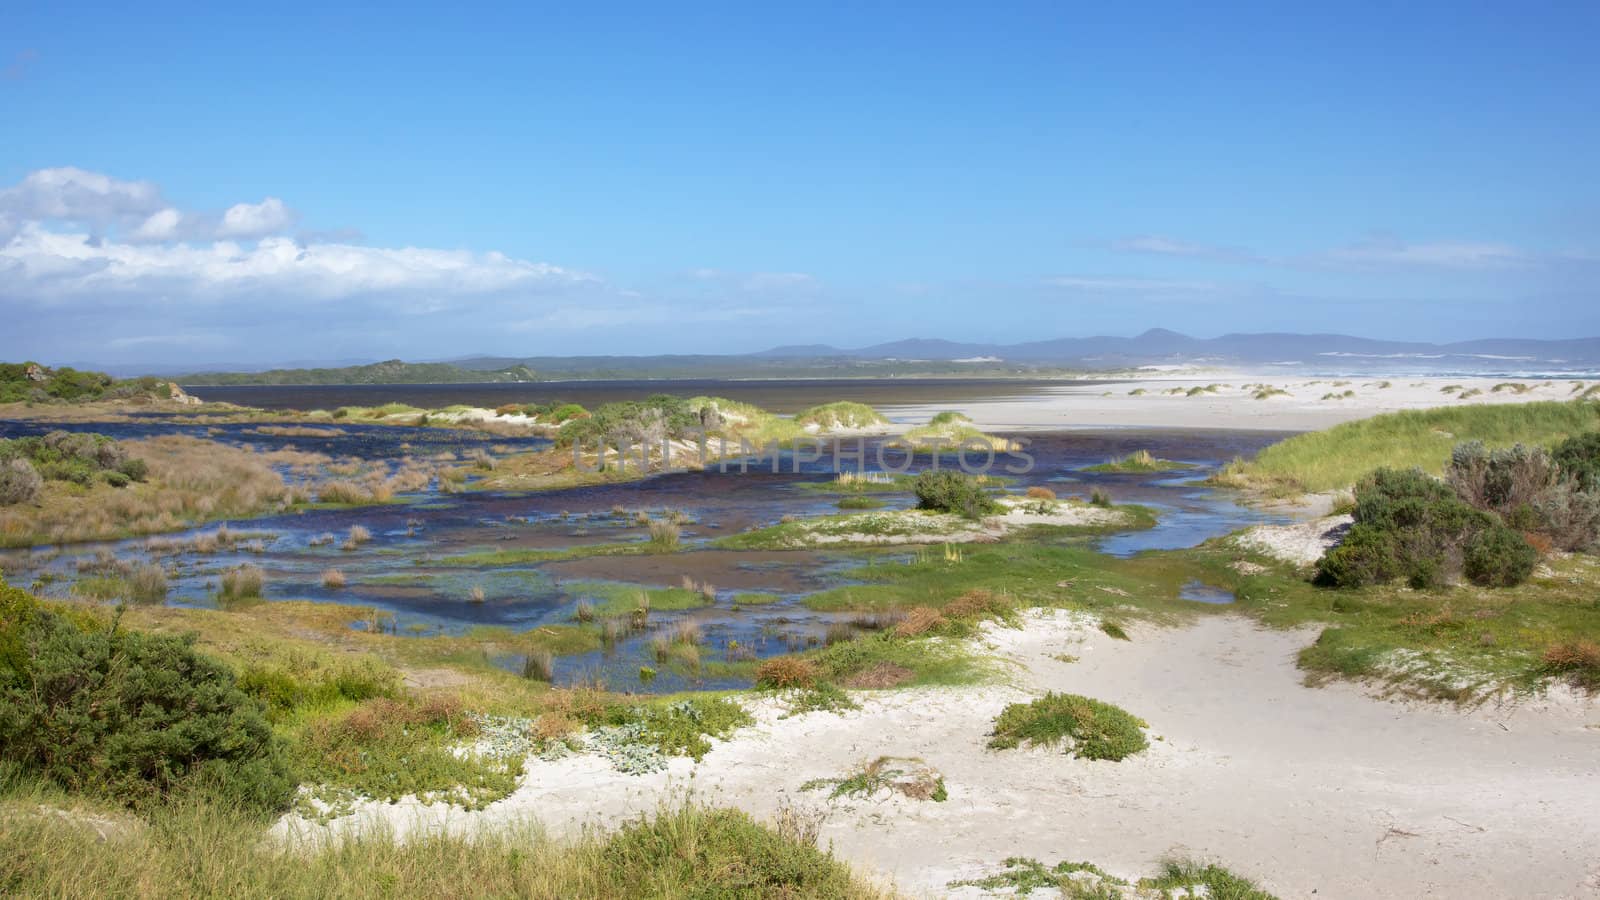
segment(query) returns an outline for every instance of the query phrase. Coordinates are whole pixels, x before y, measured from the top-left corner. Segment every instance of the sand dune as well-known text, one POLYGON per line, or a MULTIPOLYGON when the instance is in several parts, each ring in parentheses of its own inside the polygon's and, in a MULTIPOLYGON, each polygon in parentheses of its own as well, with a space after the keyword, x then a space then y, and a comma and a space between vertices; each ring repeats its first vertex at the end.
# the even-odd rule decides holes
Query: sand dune
MULTIPOLYGON (((1595 755, 1600 706, 1568 696, 1469 712, 1373 699, 1352 686, 1304 687, 1292 659, 1312 633, 1264 631, 1242 617, 1213 616, 1181 629, 1139 629, 1130 643, 1109 640, 1082 613, 1043 611, 1030 614, 1023 629, 989 628, 983 641, 1011 675, 1006 685, 861 694, 861 710, 785 717, 782 703, 772 699, 752 701, 759 722, 715 747, 700 764, 677 758, 665 773, 623 776, 595 755, 531 763, 517 793, 480 814, 414 804, 372 805, 333 826, 340 833, 382 822, 399 830, 492 827, 531 817, 558 833, 613 824, 685 793, 773 818, 785 805, 827 814, 821 836, 844 858, 915 896, 950 896, 949 882, 989 874, 1005 856, 1092 861, 1123 877, 1148 874, 1161 856, 1174 853, 1221 861, 1285 898, 1600 896, 1600 816, 1600 756, 1595 755), (1077 692, 1119 704, 1149 722, 1150 749, 1118 763, 1085 761, 1042 750, 988 751, 984 735, 1003 706, 1049 690, 1077 692), (945 778, 949 799, 942 803, 890 794, 832 801, 800 786, 812 779, 838 776, 883 755, 920 758, 945 778)), ((316 825, 285 819, 280 830, 320 832, 316 825)))
MULTIPOLYGON (((1575 385, 1590 383, 1564 380, 1524 381, 1484 378, 1276 378, 1250 375, 1205 379, 1149 379, 1117 384, 1049 388, 1031 396, 965 403, 958 406, 981 429, 998 431, 1053 429, 1092 426, 1232 428, 1274 430, 1314 430, 1384 412, 1469 404, 1496 404, 1572 399, 1575 385), (1255 399, 1263 386, 1287 392, 1255 399), (1521 384, 1527 389, 1519 393, 1516 388, 1494 389, 1505 384, 1521 384), (1450 386, 1460 386, 1460 390, 1444 392, 1450 386)), ((880 411, 897 422, 921 423, 945 407, 932 405, 881 406, 880 411)))

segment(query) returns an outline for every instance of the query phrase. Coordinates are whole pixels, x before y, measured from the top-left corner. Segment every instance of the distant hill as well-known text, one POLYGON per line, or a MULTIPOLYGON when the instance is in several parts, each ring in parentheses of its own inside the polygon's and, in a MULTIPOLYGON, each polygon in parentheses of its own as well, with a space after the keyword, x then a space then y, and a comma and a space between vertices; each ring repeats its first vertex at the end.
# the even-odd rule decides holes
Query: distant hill
POLYGON ((0 404, 24 402, 31 403, 82 403, 103 400, 142 402, 170 401, 197 402, 185 395, 175 384, 151 377, 120 380, 106 373, 65 367, 52 368, 31 361, 16 363, 0 362, 0 404))
POLYGON ((1109 336, 1069 337, 1013 344, 978 343, 916 338, 850 349, 816 344, 782 346, 749 354, 695 355, 530 357, 478 356, 428 363, 407 363, 397 360, 345 367, 287 368, 251 373, 198 373, 176 380, 185 385, 456 383, 623 379, 799 378, 972 376, 991 377, 1078 375, 1146 368, 1185 367, 1229 368, 1272 373, 1337 374, 1551 374, 1600 372, 1600 337, 1552 341, 1511 338, 1495 338, 1444 344, 1384 340, 1336 334, 1256 333, 1197 338, 1158 327, 1133 337, 1109 336))
POLYGON ((331 368, 274 369, 260 372, 207 372, 178 377, 179 382, 188 385, 322 385, 483 383, 536 381, 536 373, 525 365, 515 362, 487 369, 467 368, 447 363, 409 363, 396 359, 370 364, 331 368))
POLYGON ((911 339, 850 349, 821 346, 781 347, 751 355, 766 359, 825 358, 858 360, 947 361, 993 358, 1012 364, 1043 365, 1090 370, 1110 370, 1162 365, 1207 365, 1240 367, 1297 366, 1306 371, 1388 370, 1393 371, 1586 371, 1600 367, 1600 337, 1556 341, 1500 338, 1443 344, 1379 340, 1345 335, 1277 333, 1229 334, 1204 340, 1164 329, 1151 329, 1135 337, 1101 336, 1056 339, 1015 344, 966 343, 935 339, 911 339))

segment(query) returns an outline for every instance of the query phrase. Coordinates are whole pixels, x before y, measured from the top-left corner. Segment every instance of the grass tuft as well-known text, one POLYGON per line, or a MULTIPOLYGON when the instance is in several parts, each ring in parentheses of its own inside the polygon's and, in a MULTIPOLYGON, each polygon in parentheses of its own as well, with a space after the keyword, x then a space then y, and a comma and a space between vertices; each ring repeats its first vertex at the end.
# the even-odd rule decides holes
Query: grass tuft
POLYGON ((1025 743, 1052 747, 1066 742, 1068 752, 1081 758, 1117 761, 1147 748, 1148 744, 1143 734, 1144 722, 1116 706, 1079 695, 1050 693, 1030 703, 1008 705, 997 719, 988 746, 993 749, 1010 749, 1025 743))

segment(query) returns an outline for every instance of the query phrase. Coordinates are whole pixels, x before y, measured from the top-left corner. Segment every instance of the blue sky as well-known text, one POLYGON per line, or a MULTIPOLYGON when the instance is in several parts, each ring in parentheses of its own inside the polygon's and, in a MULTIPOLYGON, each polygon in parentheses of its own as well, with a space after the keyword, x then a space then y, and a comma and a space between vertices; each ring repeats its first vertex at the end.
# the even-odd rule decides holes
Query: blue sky
POLYGON ((197 363, 504 354, 736 352, 805 341, 854 346, 912 336, 1009 341, 1166 327, 1204 336, 1233 331, 1330 331, 1437 341, 1488 336, 1567 337, 1600 333, 1600 53, 1600 6, 1531 4, 1366 6, 1151 4, 1115 11, 1056 3, 925 7, 774 4, 503 7, 426 4, 379 14, 294 5, 19 3, 0 14, 0 229, 0 356, 76 361, 197 363))

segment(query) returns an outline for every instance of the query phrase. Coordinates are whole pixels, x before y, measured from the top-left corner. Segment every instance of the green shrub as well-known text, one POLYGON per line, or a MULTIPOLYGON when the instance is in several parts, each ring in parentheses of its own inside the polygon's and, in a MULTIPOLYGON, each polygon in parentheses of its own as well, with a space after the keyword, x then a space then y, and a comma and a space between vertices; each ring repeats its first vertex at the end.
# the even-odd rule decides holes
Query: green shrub
POLYGON ((1008 705, 997 719, 988 746, 994 749, 1014 748, 1024 742, 1052 747, 1063 742, 1068 744, 1067 751, 1082 758, 1117 761, 1147 748, 1148 744, 1142 732, 1145 723, 1118 707, 1080 695, 1048 693, 1032 703, 1008 705))
POLYGON ((118 628, 83 630, 61 616, 26 604, 11 594, 3 605, 7 643, 19 640, 26 654, 21 659, 0 649, 0 742, 5 758, 29 773, 71 790, 100 794, 131 805, 144 804, 180 789, 197 789, 253 809, 268 811, 284 808, 296 784, 258 704, 239 690, 229 669, 195 651, 189 638, 139 633, 118 628))
POLYGON ((1473 536, 1466 545, 1462 572, 1475 584, 1488 587, 1510 587, 1522 583, 1530 576, 1538 560, 1538 552, 1517 532, 1501 525, 1484 530, 1473 536))
POLYGON ((1489 515, 1466 504, 1446 485, 1417 470, 1378 469, 1356 486, 1355 523, 1342 542, 1319 559, 1314 580, 1324 586, 1357 587, 1404 577, 1415 588, 1443 586, 1453 574, 1461 570, 1463 549, 1479 533, 1502 526, 1489 515))
POLYGON ((998 512, 999 506, 990 493, 975 479, 963 473, 951 471, 927 471, 918 475, 913 483, 913 489, 918 501, 918 508, 952 513, 973 519, 998 512))
POLYGON ((1592 431, 1567 438, 1555 447, 1551 455, 1562 478, 1573 482, 1582 490, 1600 493, 1600 431, 1592 431))

